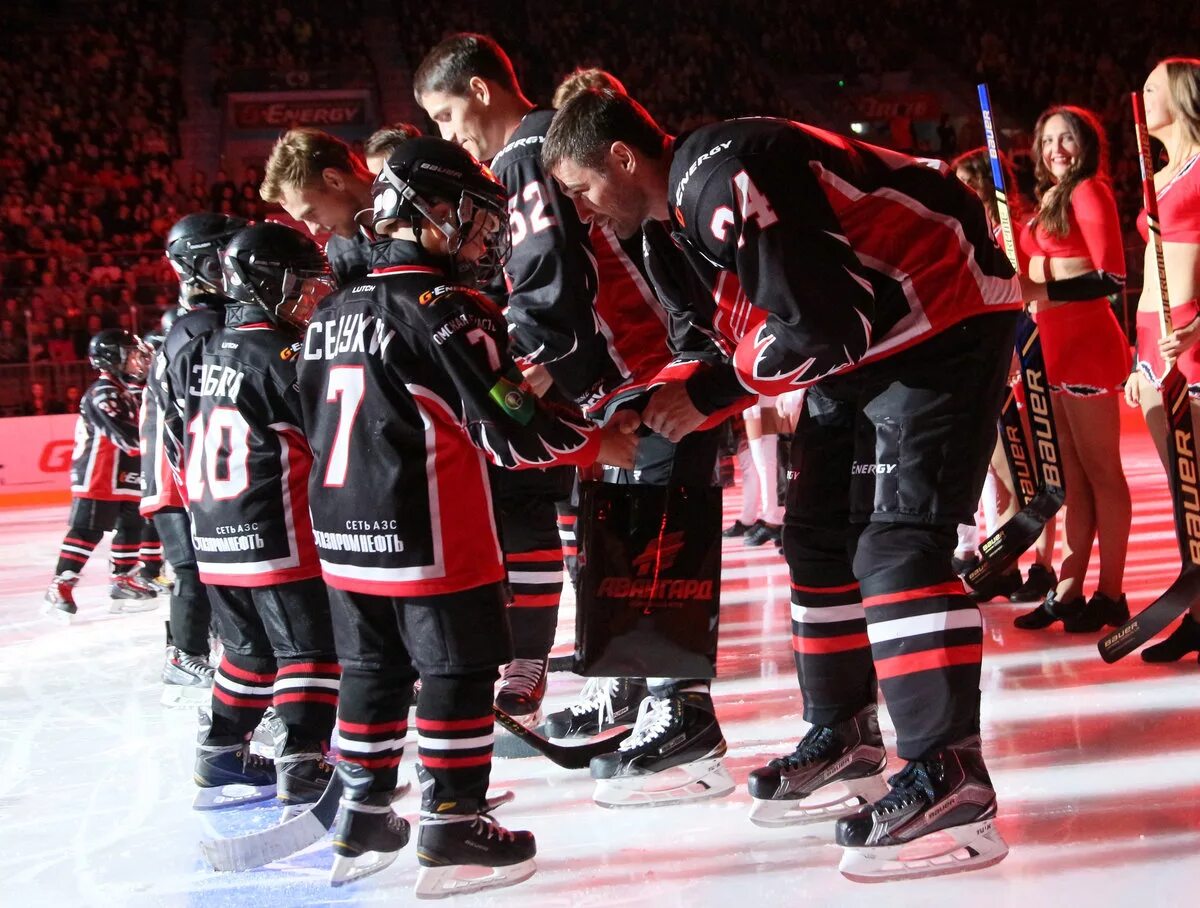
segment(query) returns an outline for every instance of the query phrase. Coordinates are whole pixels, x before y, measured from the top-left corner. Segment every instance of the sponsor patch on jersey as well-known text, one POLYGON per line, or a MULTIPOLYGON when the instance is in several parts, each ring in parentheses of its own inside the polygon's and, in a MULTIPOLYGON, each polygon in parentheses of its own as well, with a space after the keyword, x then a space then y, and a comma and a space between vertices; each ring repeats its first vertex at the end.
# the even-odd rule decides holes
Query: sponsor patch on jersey
POLYGON ((511 417, 523 425, 527 425, 533 418, 535 406, 532 396, 524 391, 509 378, 502 378, 489 390, 489 396, 511 417))
POLYGON ((456 288, 450 285, 439 285, 431 290, 423 292, 418 298, 417 303, 423 306, 432 304, 438 299, 456 289, 463 289, 461 288, 456 288))
POLYGON ((281 350, 279 354, 280 359, 286 362, 298 356, 302 348, 302 342, 296 342, 281 350))

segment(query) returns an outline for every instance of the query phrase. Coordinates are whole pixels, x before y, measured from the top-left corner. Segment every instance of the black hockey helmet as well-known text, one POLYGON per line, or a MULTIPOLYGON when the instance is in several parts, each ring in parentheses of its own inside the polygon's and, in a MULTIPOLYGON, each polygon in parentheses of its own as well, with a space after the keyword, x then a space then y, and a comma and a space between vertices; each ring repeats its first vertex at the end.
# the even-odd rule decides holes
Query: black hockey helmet
POLYGON ((162 313, 159 324, 143 335, 142 338, 155 352, 160 348, 167 334, 181 313, 188 310, 179 307, 170 307, 162 313))
POLYGON ((456 271, 465 272, 480 285, 488 284, 499 272, 511 252, 511 236, 508 225, 507 190, 486 167, 460 146, 436 137, 423 136, 410 139, 392 150, 372 186, 373 209, 360 213, 360 219, 367 219, 374 231, 385 222, 398 219, 411 223, 418 236, 423 220, 428 221, 447 238, 456 271), (484 239, 485 253, 477 262, 459 261, 458 253, 480 229, 488 232, 484 239), (433 210, 437 202, 449 202, 453 210, 449 219, 435 216, 433 210), (481 209, 492 217, 478 216, 481 209))
POLYGON ((165 251, 168 261, 176 272, 183 287, 190 291, 201 289, 220 293, 222 289, 220 253, 234 235, 250 223, 246 219, 215 213, 193 213, 182 218, 173 225, 167 236, 165 251))
POLYGON ((123 329, 115 328, 103 330, 91 338, 88 347, 88 359, 94 369, 111 374, 131 384, 143 384, 147 377, 152 355, 150 348, 138 337, 123 329))
POLYGON ((335 286, 330 266, 322 248, 310 237, 282 224, 268 222, 247 227, 237 233, 225 248, 221 259, 225 294, 236 301, 260 305, 275 320, 281 319, 301 328, 305 327, 315 307, 335 286))

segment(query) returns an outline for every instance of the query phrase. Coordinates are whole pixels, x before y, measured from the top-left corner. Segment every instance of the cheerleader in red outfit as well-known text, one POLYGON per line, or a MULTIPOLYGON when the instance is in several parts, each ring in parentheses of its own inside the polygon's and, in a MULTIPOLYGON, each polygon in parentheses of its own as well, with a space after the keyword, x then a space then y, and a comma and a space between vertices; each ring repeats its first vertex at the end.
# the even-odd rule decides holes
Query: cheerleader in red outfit
MULTIPOLYGON (((1137 311, 1137 362, 1126 386, 1126 401, 1132 406, 1140 405, 1161 459, 1166 465, 1166 422, 1158 386, 1165 370, 1165 358, 1175 358, 1191 389, 1193 421, 1200 426, 1200 308, 1197 299, 1200 294, 1200 59, 1172 58, 1160 62, 1145 81, 1143 92, 1149 133, 1163 143, 1170 160, 1154 177, 1161 223, 1165 266, 1174 332, 1162 338, 1158 314, 1161 297, 1154 249, 1148 243, 1145 254, 1145 280, 1137 311)), ((1147 662, 1175 661, 1190 652, 1200 651, 1200 603, 1193 603, 1192 611, 1163 643, 1145 649, 1142 655, 1147 662)), ((1146 213, 1142 210, 1137 223, 1143 239, 1147 241, 1146 213)))
POLYGON ((1033 149, 1039 206, 1019 239, 1029 263, 1022 284, 1026 299, 1035 300, 1032 313, 1040 331, 1062 457, 1066 490, 1064 554, 1057 586, 1034 611, 1016 618, 1016 627, 1041 630, 1062 619, 1066 631, 1089 632, 1120 624, 1129 617, 1122 586, 1131 517, 1130 495, 1120 459, 1119 399, 1130 369, 1130 349, 1107 298, 1123 291, 1125 264, 1117 208, 1108 177, 1107 150, 1099 122, 1088 110, 1064 105, 1045 111, 1036 123, 1033 149), (1098 589, 1089 601, 1084 599, 1083 583, 1096 537, 1101 554, 1098 589))

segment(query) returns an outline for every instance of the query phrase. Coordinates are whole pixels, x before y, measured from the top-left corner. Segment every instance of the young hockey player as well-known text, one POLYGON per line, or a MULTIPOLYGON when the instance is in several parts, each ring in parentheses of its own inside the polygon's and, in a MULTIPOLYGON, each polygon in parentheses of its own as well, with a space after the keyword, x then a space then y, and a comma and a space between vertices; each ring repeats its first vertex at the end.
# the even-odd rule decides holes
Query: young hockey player
POLYGON ((138 441, 138 414, 139 402, 150 365, 151 351, 139 338, 122 329, 107 329, 92 337, 88 349, 88 361, 101 375, 86 391, 81 400, 70 473, 72 500, 67 532, 62 543, 54 577, 44 597, 45 611, 62 621, 68 621, 78 612, 73 593, 82 569, 106 531, 117 530, 113 538, 110 580, 111 612, 142 611, 155 608, 155 592, 138 575, 138 560, 145 523, 137 511, 141 490, 141 464, 138 441))
POLYGON ((673 140, 629 97, 606 90, 582 93, 560 109, 543 147, 543 161, 587 219, 602 218, 626 234, 648 220, 670 223, 679 250, 715 291, 691 302, 697 316, 723 336, 733 353, 723 377, 714 372, 660 389, 641 413, 646 426, 675 439, 701 425, 705 413, 747 388, 768 396, 809 388, 793 446, 784 541, 793 587, 793 644, 810 730, 794 752, 750 774, 757 820, 775 823, 831 817, 830 783, 853 782, 860 796, 842 796, 850 812, 836 824, 845 876, 865 880, 972 869, 1000 861, 1008 850, 995 828, 996 797, 982 759, 979 732, 981 615, 950 568, 956 525, 974 513, 993 440, 1021 293, 1010 266, 992 241, 981 207, 947 168, 788 121, 764 118, 715 123, 673 140), (883 791, 884 751, 875 716, 877 678, 887 699, 905 766, 883 791), (943 854, 907 859, 906 845, 935 832, 946 832, 955 845, 943 854))
POLYGON ((224 649, 214 683, 212 724, 197 751, 197 809, 220 807, 272 796, 277 767, 249 752, 247 739, 270 704, 288 730, 278 761, 278 798, 286 804, 311 803, 321 794, 333 770, 325 760, 335 715, 338 677, 327 598, 313 542, 307 504, 307 477, 312 458, 302 432, 294 369, 300 332, 317 300, 333 288, 323 251, 311 239, 285 226, 268 223, 239 230, 226 247, 222 257, 226 303, 223 326, 198 336, 172 354, 165 371, 170 404, 164 413, 170 439, 183 439, 179 453, 200 579, 208 586, 224 649))
POLYGON ((492 820, 487 796, 493 745, 492 699, 498 666, 512 658, 503 591, 504 567, 493 520, 486 463, 513 469, 608 460, 628 464, 633 436, 598 432, 578 417, 546 407, 523 383, 507 351, 507 329, 500 309, 478 290, 496 277, 508 251, 505 189, 465 150, 438 138, 410 138, 394 150, 374 184, 373 228, 385 239, 371 246, 372 271, 365 279, 326 299, 309 325, 300 358, 299 377, 304 419, 314 454, 309 493, 315 537, 333 608, 343 678, 338 720, 339 771, 346 787, 334 840, 334 885, 387 867, 408 839, 408 824, 391 811, 413 683, 419 672, 422 686, 415 718, 423 782, 417 896, 433 897, 519 882, 534 872, 535 841, 531 833, 506 831, 492 820))

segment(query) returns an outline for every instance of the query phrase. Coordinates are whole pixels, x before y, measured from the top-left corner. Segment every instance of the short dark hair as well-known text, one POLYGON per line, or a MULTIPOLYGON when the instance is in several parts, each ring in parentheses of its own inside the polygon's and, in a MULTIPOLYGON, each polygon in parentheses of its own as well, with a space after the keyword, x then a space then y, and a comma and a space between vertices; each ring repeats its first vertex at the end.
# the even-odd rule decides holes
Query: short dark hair
POLYGON ((471 78, 478 77, 492 81, 518 95, 520 90, 511 60, 495 40, 488 36, 474 33, 457 33, 443 40, 428 52, 418 67, 413 78, 414 94, 419 103, 421 96, 431 92, 440 92, 456 96, 466 96, 471 78))
POLYGON ((626 94, 604 88, 585 90, 568 100, 555 114, 544 143, 542 153, 543 167, 549 172, 566 158, 585 168, 603 169, 606 154, 613 142, 621 141, 652 158, 658 159, 663 153, 666 134, 642 106, 626 94))
POLYGON ((379 128, 367 138, 363 147, 365 156, 386 155, 408 139, 416 138, 423 133, 415 126, 408 123, 402 122, 379 128))

